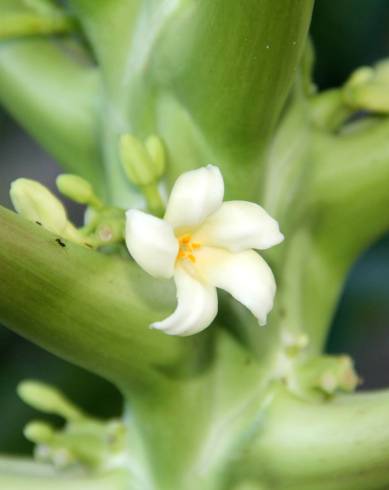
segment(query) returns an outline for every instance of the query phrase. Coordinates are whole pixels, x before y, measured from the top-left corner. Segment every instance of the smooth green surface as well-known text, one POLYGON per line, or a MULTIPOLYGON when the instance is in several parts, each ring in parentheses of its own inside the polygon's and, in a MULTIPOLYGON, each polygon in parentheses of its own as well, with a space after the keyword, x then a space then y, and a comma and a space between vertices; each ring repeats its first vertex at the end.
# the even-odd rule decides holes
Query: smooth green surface
POLYGON ((61 246, 58 237, 2 208, 0 212, 0 274, 2 279, 0 285, 0 321, 53 352, 82 366, 118 382, 132 380, 130 384, 142 385, 145 374, 153 366, 161 368, 174 365, 180 361, 184 351, 182 339, 169 337, 148 328, 149 324, 169 312, 173 305, 173 290, 165 284, 152 280, 129 260, 101 254, 63 239, 61 246))
POLYGON ((373 393, 339 397, 331 402, 315 404, 305 402, 282 393, 275 401, 265 423, 260 428, 261 436, 240 468, 242 472, 258 471, 269 478, 269 488, 299 490, 373 490, 387 488, 388 477, 387 468, 389 453, 388 411, 389 394, 385 392, 371 392, 373 393), (263 463, 258 467, 257 461, 263 463))

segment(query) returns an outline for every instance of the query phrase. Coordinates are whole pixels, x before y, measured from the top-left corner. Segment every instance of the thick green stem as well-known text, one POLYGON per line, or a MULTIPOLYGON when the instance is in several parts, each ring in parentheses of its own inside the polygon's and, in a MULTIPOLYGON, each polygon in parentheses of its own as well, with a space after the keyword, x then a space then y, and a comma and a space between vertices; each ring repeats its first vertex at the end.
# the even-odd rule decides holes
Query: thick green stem
POLYGON ((120 385, 124 383, 136 389, 149 382, 157 376, 164 377, 163 370, 174 366, 178 369, 192 347, 192 341, 168 336, 149 329, 149 324, 164 317, 174 305, 173 292, 171 284, 153 280, 132 263, 116 256, 107 256, 64 240, 44 230, 36 224, 30 223, 1 207, 0 212, 0 273, 2 280, 0 286, 0 319, 2 323, 58 355, 100 374, 120 385))
MULTIPOLYGON (((122 132, 129 131, 142 138, 154 133, 162 136, 169 152, 169 185, 182 171, 207 163, 216 163, 222 168, 226 181, 226 190, 229 197, 242 198, 254 195, 261 171, 260 160, 289 91, 295 69, 304 46, 312 8, 312 0, 301 1, 297 6, 293 0, 283 0, 276 8, 270 0, 221 1, 198 1, 110 2, 110 8, 98 7, 89 0, 72 0, 100 63, 106 90, 107 114, 104 122, 112 135, 109 139, 114 142, 122 132), (114 23, 115 29, 113 37, 111 27, 114 23)), ((107 173, 114 175, 120 175, 118 156, 107 161, 107 173)))
POLYGON ((387 488, 389 484, 388 462, 389 458, 389 419, 388 415, 389 393, 385 391, 376 393, 340 396, 331 401, 314 403, 297 399, 285 393, 280 393, 271 405, 263 423, 258 426, 256 430, 258 437, 247 454, 245 460, 238 462, 239 470, 249 481, 258 478, 265 482, 274 490, 287 488, 291 490, 373 490, 387 488))
POLYGON ((305 269, 303 290, 305 322, 308 330, 319 342, 319 346, 325 341, 327 329, 345 277, 351 265, 366 248, 380 238, 389 227, 389 215, 382 210, 389 208, 389 147, 388 143, 389 121, 385 119, 356 124, 355 128, 340 136, 324 135, 318 134, 314 141, 312 158, 315 163, 312 186, 307 203, 308 210, 306 217, 310 230, 306 235, 309 249, 300 261, 301 267, 305 269))

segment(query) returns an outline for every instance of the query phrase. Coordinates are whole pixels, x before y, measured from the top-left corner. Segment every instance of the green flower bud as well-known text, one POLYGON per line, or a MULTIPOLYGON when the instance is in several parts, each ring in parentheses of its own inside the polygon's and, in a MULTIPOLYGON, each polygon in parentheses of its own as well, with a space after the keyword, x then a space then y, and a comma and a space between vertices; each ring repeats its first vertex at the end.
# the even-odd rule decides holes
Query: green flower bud
POLYGON ((127 436, 125 427, 121 421, 115 419, 106 421, 99 420, 80 411, 56 389, 43 383, 35 381, 24 381, 18 387, 18 393, 23 400, 30 405, 42 411, 62 415, 66 420, 64 426, 57 429, 42 421, 32 421, 25 427, 24 432, 25 437, 36 444, 34 454, 37 459, 62 467, 77 463, 90 468, 113 468, 121 462, 126 449, 127 436))
POLYGON ((376 75, 377 80, 381 82, 388 83, 389 81, 389 59, 384 59, 386 60, 381 61, 375 65, 375 69, 376 75))
POLYGON ((42 382, 32 381, 24 381, 19 384, 17 390, 19 397, 27 404, 40 411, 59 415, 68 420, 78 420, 83 418, 84 416, 80 410, 75 406, 58 390, 56 388, 42 382))
POLYGON ((350 357, 346 356, 322 356, 320 357, 311 359, 300 368, 299 375, 300 382, 302 386, 308 389, 313 389, 318 390, 327 395, 332 395, 337 391, 353 392, 360 381, 354 369, 353 363, 350 357))
POLYGON ((349 79, 347 83, 348 86, 359 86, 366 83, 370 81, 374 78, 374 70, 370 67, 361 67, 359 68, 353 72, 349 79))
POLYGON ((44 422, 40 421, 32 421, 27 424, 23 432, 25 437, 32 442, 37 443, 48 443, 53 439, 54 435, 54 431, 52 427, 48 424, 44 422))
POLYGON ((342 90, 343 99, 346 104, 357 109, 362 109, 380 113, 389 113, 389 97, 388 93, 389 81, 389 62, 385 61, 377 64, 375 68, 365 67, 360 68, 352 74, 342 90))
POLYGON ((11 200, 16 211, 28 220, 41 223, 47 230, 57 234, 62 234, 67 226, 68 222, 66 211, 61 202, 52 194, 50 190, 38 182, 30 179, 21 178, 12 182, 10 192, 11 200))
POLYGON ((165 164, 164 151, 161 142, 156 136, 151 136, 147 141, 146 145, 138 139, 130 134, 125 134, 120 137, 119 147, 121 162, 128 179, 136 185, 142 187, 148 186, 156 182, 161 176, 164 170, 164 162, 165 164))
POLYGON ((81 204, 88 204, 92 206, 97 207, 101 206, 101 203, 95 194, 92 185, 88 181, 77 175, 69 174, 62 174, 57 177, 56 184, 59 191, 64 195, 70 199, 81 204))
POLYGON ((150 135, 145 142, 145 146, 154 163, 154 168, 158 179, 164 174, 165 168, 165 151, 161 139, 155 135, 150 135))

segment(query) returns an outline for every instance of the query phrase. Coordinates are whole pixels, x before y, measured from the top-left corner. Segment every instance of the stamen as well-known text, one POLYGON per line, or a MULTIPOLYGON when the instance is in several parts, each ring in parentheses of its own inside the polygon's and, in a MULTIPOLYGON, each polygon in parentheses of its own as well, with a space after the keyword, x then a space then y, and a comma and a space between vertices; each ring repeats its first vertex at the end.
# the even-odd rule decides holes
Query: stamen
POLYGON ((189 243, 191 239, 190 235, 185 235, 181 237, 179 241, 181 242, 179 243, 187 244, 189 243))
POLYGON ((196 262, 196 258, 193 252, 201 247, 201 243, 197 242, 191 242, 192 238, 188 233, 178 238, 179 246, 179 250, 177 256, 177 260, 181 260, 186 259, 194 263, 196 262))

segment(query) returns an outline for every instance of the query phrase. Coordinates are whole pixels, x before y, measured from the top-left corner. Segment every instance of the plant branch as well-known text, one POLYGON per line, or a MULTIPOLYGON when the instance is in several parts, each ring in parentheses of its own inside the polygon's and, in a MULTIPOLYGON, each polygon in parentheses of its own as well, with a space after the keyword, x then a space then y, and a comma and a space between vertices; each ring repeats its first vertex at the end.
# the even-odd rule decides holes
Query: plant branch
POLYGON ((0 320, 3 324, 52 352, 130 389, 140 386, 161 374, 163 370, 177 365, 187 357, 192 344, 190 340, 169 336, 149 329, 149 324, 167 315, 174 305, 172 286, 168 283, 152 280, 128 259, 104 255, 62 239, 0 207, 0 320))
POLYGON ((0 101, 8 110, 47 150, 53 154, 67 171, 79 174, 92 181, 101 194, 103 175, 99 145, 99 104, 100 88, 99 75, 96 68, 85 64, 81 53, 69 42, 34 39, 3 42, 0 46, 0 101))
POLYGON ((270 254, 279 272, 279 288, 275 310, 271 318, 273 326, 294 331, 303 331, 309 335, 311 352, 316 354, 322 351, 335 307, 348 270, 361 253, 389 229, 389 215, 382 211, 389 207, 389 195, 387 191, 389 183, 389 122, 387 118, 371 116, 344 126, 342 131, 334 132, 331 127, 314 127, 311 118, 317 116, 317 108, 302 98, 293 100, 275 137, 269 156, 268 172, 263 205, 279 220, 286 237, 285 244, 270 254))
POLYGON ((272 484, 272 488, 287 488, 291 490, 374 490, 380 488, 387 488, 389 484, 389 418, 388 413, 389 391, 341 396, 327 402, 310 402, 297 399, 283 391, 277 396, 255 432, 259 437, 254 436, 251 448, 245 461, 239 461, 242 465, 239 471, 254 479, 259 476, 272 484))
POLYGON ((325 134, 317 134, 313 144, 312 159, 315 165, 313 175, 312 187, 307 200, 309 212, 305 217, 308 228, 305 232, 300 262, 304 279, 302 293, 305 305, 305 323, 316 338, 319 346, 325 341, 327 328, 346 274, 353 263, 364 250, 382 236, 389 228, 389 215, 384 210, 389 208, 389 147, 388 143, 389 123, 387 119, 375 119, 357 123, 354 129, 338 136, 325 134))

